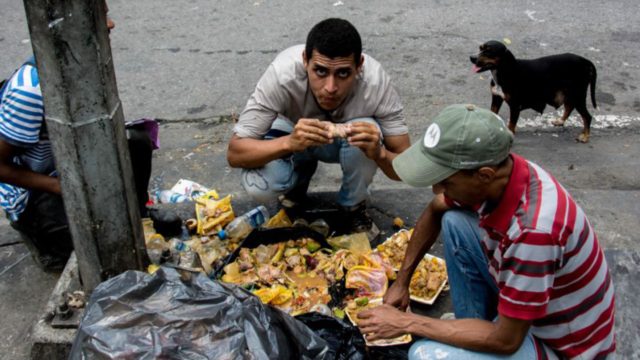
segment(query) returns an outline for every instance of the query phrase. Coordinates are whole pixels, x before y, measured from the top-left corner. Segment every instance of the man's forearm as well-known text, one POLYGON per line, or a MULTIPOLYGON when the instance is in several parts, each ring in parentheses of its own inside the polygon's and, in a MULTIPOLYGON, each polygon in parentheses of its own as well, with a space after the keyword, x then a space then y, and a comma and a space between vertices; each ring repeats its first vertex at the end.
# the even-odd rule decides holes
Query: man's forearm
POLYGON ((406 326, 409 333, 461 348, 475 351, 502 354, 509 354, 515 352, 520 347, 522 340, 518 340, 518 335, 514 334, 500 335, 498 325, 492 322, 480 319, 468 319, 446 320, 435 319, 414 314, 409 314, 406 326))
POLYGON ((56 194, 61 194, 60 183, 58 178, 34 172, 29 170, 6 164, 0 166, 0 182, 32 190, 38 190, 56 194))
POLYGON ((434 199, 426 208, 416 224, 406 252, 404 260, 396 280, 408 286, 413 272, 420 261, 431 247, 436 240, 441 230, 441 219, 444 211, 437 203, 438 199, 434 199))
POLYGON ((268 140, 264 140, 245 138, 235 138, 230 142, 227 157, 230 167, 243 168, 256 168, 261 167, 274 160, 278 159, 291 153, 288 147, 288 136, 284 136, 277 138, 268 140))
POLYGON ((397 154, 383 147, 381 149, 380 157, 376 159, 376 164, 383 172, 387 177, 393 180, 402 181, 398 176, 393 168, 392 163, 393 159, 399 154, 397 154))

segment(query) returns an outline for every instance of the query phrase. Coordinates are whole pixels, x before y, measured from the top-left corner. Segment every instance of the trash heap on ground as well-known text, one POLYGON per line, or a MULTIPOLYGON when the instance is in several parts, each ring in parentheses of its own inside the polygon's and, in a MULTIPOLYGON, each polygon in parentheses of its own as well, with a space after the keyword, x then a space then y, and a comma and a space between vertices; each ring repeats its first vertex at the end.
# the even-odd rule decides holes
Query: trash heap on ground
MULTIPOLYGON (((221 198, 217 192, 182 179, 171 191, 195 202, 195 218, 182 220, 172 213, 151 212, 152 219, 143 219, 145 239, 151 264, 148 270, 151 274, 163 265, 187 271, 206 273, 210 279, 240 286, 254 294, 263 302, 294 316, 314 312, 342 319, 346 316, 356 323, 349 315, 378 304, 400 267, 413 229, 400 229, 373 250, 366 233, 333 235, 330 225, 322 219, 316 219, 309 224, 305 219, 291 219, 283 208, 271 218, 265 206, 259 206, 240 216, 234 213, 231 194, 221 198)), ((444 260, 428 255, 421 262, 412 277, 410 291, 411 299, 426 304, 431 304, 446 285, 447 277, 444 260)), ((395 225, 404 225, 394 220, 395 225)))

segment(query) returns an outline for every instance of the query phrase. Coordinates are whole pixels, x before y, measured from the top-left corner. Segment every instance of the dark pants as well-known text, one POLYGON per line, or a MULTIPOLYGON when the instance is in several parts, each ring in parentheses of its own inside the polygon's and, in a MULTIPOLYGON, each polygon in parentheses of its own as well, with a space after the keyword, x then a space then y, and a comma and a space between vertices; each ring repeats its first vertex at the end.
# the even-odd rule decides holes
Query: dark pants
MULTIPOLYGON (((64 209, 62 196, 41 191, 31 190, 25 211, 19 217, 18 221, 11 223, 12 227, 18 231, 37 263, 46 270, 58 271, 63 268, 73 248, 67 217, 64 209)), ((137 195, 139 209, 142 216, 146 216, 147 211, 145 206, 148 200, 148 194, 147 189, 151 172, 152 144, 148 135, 143 129, 128 128, 128 143, 134 176, 135 187, 137 195)))

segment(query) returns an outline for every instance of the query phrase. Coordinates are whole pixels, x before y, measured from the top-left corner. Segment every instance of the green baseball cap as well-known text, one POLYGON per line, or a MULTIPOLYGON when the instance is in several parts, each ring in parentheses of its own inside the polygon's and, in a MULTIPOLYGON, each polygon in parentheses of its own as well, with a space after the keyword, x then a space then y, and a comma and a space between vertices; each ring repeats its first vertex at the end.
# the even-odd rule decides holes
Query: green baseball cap
POLYGON ((419 142, 414 143, 411 147, 396 157, 391 164, 398 175, 405 183, 417 187, 430 186, 444 180, 458 171, 464 169, 475 169, 483 166, 500 164, 508 155, 513 141, 513 135, 506 127, 503 120, 499 116, 488 110, 480 108, 470 104, 455 104, 447 107, 437 115, 419 142))

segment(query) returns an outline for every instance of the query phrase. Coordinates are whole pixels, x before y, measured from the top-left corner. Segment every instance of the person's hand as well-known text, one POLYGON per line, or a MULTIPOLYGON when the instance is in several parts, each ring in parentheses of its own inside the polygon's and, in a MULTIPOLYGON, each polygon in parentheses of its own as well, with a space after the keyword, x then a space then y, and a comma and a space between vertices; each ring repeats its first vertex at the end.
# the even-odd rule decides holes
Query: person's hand
POLYGON ((359 122, 358 121, 350 123, 350 132, 348 138, 347 138, 350 145, 360 148, 365 154, 369 158, 375 161, 381 157, 382 147, 382 136, 377 126, 369 122, 359 122))
POLYGON ((385 294, 383 298, 384 303, 402 310, 406 309, 409 304, 409 294, 408 287, 405 286, 398 281, 395 281, 385 294))
POLYGON ((373 341, 373 340, 394 338, 407 333, 408 318, 408 314, 399 310, 392 306, 386 304, 370 309, 364 310, 358 313, 358 327, 361 333, 366 336, 367 340, 373 341))
POLYGON ((331 143, 333 140, 328 129, 328 122, 315 119, 311 119, 301 118, 296 124, 292 132, 289 136, 289 147, 292 152, 297 152, 302 151, 312 146, 319 146, 331 143))

